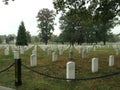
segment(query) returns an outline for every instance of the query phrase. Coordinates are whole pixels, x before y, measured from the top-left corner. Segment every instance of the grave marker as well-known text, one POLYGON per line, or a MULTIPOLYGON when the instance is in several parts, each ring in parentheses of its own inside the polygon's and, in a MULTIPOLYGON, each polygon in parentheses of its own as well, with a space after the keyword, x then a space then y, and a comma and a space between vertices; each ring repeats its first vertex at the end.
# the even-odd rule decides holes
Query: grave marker
POLYGON ((19 59, 19 52, 17 51, 13 51, 14 55, 14 59, 19 59))
POLYGON ((37 66, 37 61, 35 53, 34 55, 33 53, 30 57, 30 66, 33 66, 31 67, 36 66, 37 66))
POLYGON ((98 72, 98 58, 92 58, 92 68, 91 68, 93 73, 96 72, 98 72))
MULTIPOLYGON (((67 66, 66 71, 66 78, 69 79, 75 79, 75 63, 71 61, 69 61, 68 63, 67 61, 66 68, 67 66)), ((69 81, 69 80, 68 79, 68 81, 69 81)))
POLYGON ((109 66, 113 66, 114 64, 114 57, 115 56, 111 55, 109 57, 109 66))
POLYGON ((82 51, 82 59, 86 58, 86 52, 84 48, 82 51))
POLYGON ((54 52, 52 54, 52 59, 53 63, 55 61, 57 61, 57 54, 58 53, 54 52))
POLYGON ((7 47, 4 51, 5 56, 6 55, 9 55, 9 49, 7 47))

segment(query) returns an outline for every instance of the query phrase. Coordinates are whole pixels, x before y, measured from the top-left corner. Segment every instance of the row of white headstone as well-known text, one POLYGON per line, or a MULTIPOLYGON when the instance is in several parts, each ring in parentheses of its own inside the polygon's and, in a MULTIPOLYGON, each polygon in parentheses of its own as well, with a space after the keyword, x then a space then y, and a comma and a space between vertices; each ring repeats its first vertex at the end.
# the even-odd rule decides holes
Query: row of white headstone
MULTIPOLYGON (((19 47, 14 45, 8 46, 10 45, 8 45, 4 47, 4 55, 9 55, 9 50, 10 46, 13 52, 13 54, 15 50, 15 52, 18 51, 19 53, 19 47)), ((20 54, 24 54, 25 51, 29 50, 29 48, 30 48, 34 45, 29 45, 31 46, 20 46, 20 54)))
MULTIPOLYGON (((69 61, 66 65, 66 78, 69 79, 75 79, 75 62, 71 61, 69 61)), ((98 62, 98 58, 92 58, 91 69, 91 70, 93 73, 98 72, 99 65, 98 62)), ((31 66, 36 66, 37 64, 35 56, 36 55, 32 55, 31 58, 32 62, 31 60, 31 66)), ((114 57, 115 56, 111 55, 109 57, 109 66, 113 66, 114 64, 114 57)))
MULTIPOLYGON (((57 49, 58 48, 54 48, 54 50, 52 46, 52 50, 50 47, 42 45, 39 45, 40 49, 41 47, 43 51, 44 49, 45 53, 47 50, 47 55, 53 55, 52 56, 52 60, 53 62, 58 60, 57 49), (53 50, 55 51, 52 51, 53 50), (51 54, 51 53, 52 53, 53 54, 51 54)), ((37 66, 37 46, 35 46, 30 57, 30 66, 33 66, 31 67, 36 66, 37 66)), ((69 47, 67 46, 61 46, 63 45, 59 46, 59 55, 62 55, 64 51, 65 50, 67 50, 65 49, 69 47)))
MULTIPOLYGON (((96 51, 96 48, 101 48, 102 47, 103 49, 103 46, 102 46, 98 45, 94 46, 96 45, 92 46, 75 46, 76 50, 78 50, 79 53, 81 53, 83 59, 86 58, 88 52, 92 51, 96 51)), ((119 55, 120 47, 120 46, 111 46, 113 47, 115 51, 115 55, 119 55)), ((109 44, 108 46, 104 46, 105 47, 106 47, 110 48, 109 44)))
MULTIPOLYGON (((67 69, 66 67, 66 78, 69 79, 75 79, 75 62, 71 61, 69 61, 66 65, 67 69)), ((98 58, 92 58, 91 69, 91 70, 93 73, 98 72, 99 65, 98 64, 98 58)), ((111 55, 109 57, 109 66, 113 66, 114 64, 114 57, 115 56, 111 55)))
POLYGON ((62 55, 64 51, 68 48, 68 45, 38 45, 43 51, 47 52, 47 55, 51 55, 53 53, 51 52, 56 52, 58 50, 59 51, 59 55, 62 55))

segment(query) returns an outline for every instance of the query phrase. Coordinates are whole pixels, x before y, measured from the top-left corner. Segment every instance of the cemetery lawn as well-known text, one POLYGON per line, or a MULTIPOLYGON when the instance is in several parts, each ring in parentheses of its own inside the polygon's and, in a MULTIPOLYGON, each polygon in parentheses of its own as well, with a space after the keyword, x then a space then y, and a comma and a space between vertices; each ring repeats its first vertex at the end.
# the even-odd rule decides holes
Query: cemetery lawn
MULTIPOLYGON (((50 54, 50 57, 45 50, 44 52, 38 45, 37 50, 37 54, 38 64, 36 67, 32 67, 32 69, 36 70, 36 71, 44 73, 52 76, 64 78, 66 77, 66 64, 68 61, 74 61, 76 66, 75 65, 76 70, 75 72, 76 78, 84 78, 100 76, 120 71, 120 50, 118 55, 115 54, 115 50, 111 47, 109 48, 105 47, 101 48, 97 48, 96 51, 93 51, 93 50, 87 53, 87 57, 84 59, 82 59, 81 54, 82 53, 78 53, 77 49, 74 48, 73 53, 74 51, 74 58, 71 60, 69 60, 68 54, 70 48, 64 51, 62 55, 58 55, 58 60, 54 62, 52 62, 52 58, 50 54), (97 57, 99 60, 99 71, 96 73, 92 73, 91 70, 91 59, 95 57, 97 57), (108 60, 110 55, 114 55, 115 59, 115 65, 111 67, 108 66, 108 60)), ((4 86, 12 88, 19 90, 120 90, 120 74, 113 76, 105 78, 100 79, 88 80, 72 81, 68 82, 64 80, 59 80, 50 78, 40 75, 37 74, 29 70, 22 66, 22 86, 17 87, 17 89, 14 85, 15 77, 15 73, 14 65, 12 68, 5 72, 0 73, 0 86, 4 86)), ((4 49, 0 49, 0 71, 10 65, 14 62, 13 55, 11 48, 10 49, 10 54, 6 56, 4 54, 4 49)), ((24 53, 26 54, 20 55, 20 56, 22 60, 22 63, 30 67, 30 56, 34 47, 31 48, 24 53)))

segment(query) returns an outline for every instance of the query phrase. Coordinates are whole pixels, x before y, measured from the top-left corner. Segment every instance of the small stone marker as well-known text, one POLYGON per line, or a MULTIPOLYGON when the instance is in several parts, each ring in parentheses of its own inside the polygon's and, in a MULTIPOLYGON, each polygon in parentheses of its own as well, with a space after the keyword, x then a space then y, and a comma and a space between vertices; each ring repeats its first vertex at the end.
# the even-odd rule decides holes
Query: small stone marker
POLYGON ((114 57, 115 56, 111 55, 109 57, 109 66, 113 66, 114 64, 114 57))
MULTIPOLYGON (((68 63, 67 61, 66 68, 67 66, 66 71, 66 78, 68 79, 75 79, 75 63, 71 61, 69 61, 68 63)), ((69 81, 71 80, 67 80, 69 81)))
POLYGON ((30 66, 37 66, 37 61, 35 53, 34 55, 33 53, 30 57, 30 66))
POLYGON ((70 60, 73 59, 73 53, 72 49, 70 49, 69 54, 69 58, 70 60))
POLYGON ((53 63, 55 61, 57 61, 57 54, 58 53, 54 52, 52 54, 52 59, 53 63))
POLYGON ((86 58, 86 52, 84 48, 82 51, 82 59, 86 58))
POLYGON ((6 54, 4 55, 9 55, 9 49, 6 48, 4 52, 6 54))
POLYGON ((98 58, 92 58, 92 70, 93 74, 94 72, 98 72, 98 58))
POLYGON ((12 52, 14 53, 14 59, 19 59, 19 52, 17 51, 12 52))
POLYGON ((20 46, 20 54, 24 54, 24 46, 20 46))
POLYGON ((33 53, 36 57, 36 61, 37 59, 37 52, 34 48, 32 51, 32 55, 33 53))
POLYGON ((60 48, 59 51, 59 55, 62 55, 63 51, 63 48, 60 48))
POLYGON ((32 55, 33 54, 37 56, 37 52, 34 48, 32 51, 32 55))

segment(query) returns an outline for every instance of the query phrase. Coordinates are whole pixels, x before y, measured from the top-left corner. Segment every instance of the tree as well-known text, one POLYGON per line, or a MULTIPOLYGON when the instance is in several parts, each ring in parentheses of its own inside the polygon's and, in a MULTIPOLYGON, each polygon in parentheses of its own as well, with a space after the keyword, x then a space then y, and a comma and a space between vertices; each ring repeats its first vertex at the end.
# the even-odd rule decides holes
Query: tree
POLYGON ((31 38, 31 42, 34 43, 38 43, 40 41, 38 36, 32 36, 31 38))
POLYGON ((16 45, 22 46, 27 45, 28 45, 27 37, 26 32, 25 25, 24 27, 24 22, 22 21, 19 27, 17 36, 16 45))
MULTIPOLYGON (((92 34, 98 34, 98 32, 100 32, 99 36, 99 40, 103 41, 104 43, 105 44, 107 40, 108 36, 109 35, 107 35, 110 29, 111 28, 115 25, 114 18, 116 18, 116 16, 119 16, 120 8, 120 1, 118 0, 54 0, 53 2, 55 10, 56 8, 57 13, 61 11, 62 11, 63 14, 65 14, 71 11, 75 11, 74 12, 74 19, 76 19, 76 17, 81 24, 81 19, 83 24, 80 25, 83 27, 88 27, 90 22, 91 23, 94 25, 91 27, 96 27, 95 33, 92 34), (80 10, 80 11, 84 10, 85 11, 89 11, 88 13, 84 12, 80 13, 78 11, 80 10), (87 22, 86 22, 86 18, 88 18, 88 24, 87 22), (92 18, 89 19, 89 17, 90 17, 92 18), (83 9, 81 10, 79 9, 83 9), (80 18, 81 16, 82 18, 80 18)), ((75 25, 77 25, 74 21, 76 20, 71 20, 73 21, 75 25)), ((69 17, 73 16, 73 14, 68 15, 71 16, 69 17)), ((85 34, 87 32, 81 31, 85 34)), ((83 28, 81 29, 85 30, 85 28, 83 28)))
POLYGON ((55 23, 54 25, 55 14, 53 10, 50 10, 46 8, 41 9, 38 13, 37 18, 38 23, 38 27, 40 30, 39 29, 40 33, 40 36, 45 43, 46 45, 48 42, 48 41, 51 37, 52 32, 54 29, 54 27, 55 23))
MULTIPOLYGON (((10 0, 5 0, 2 1, 6 4, 4 5, 8 5, 10 0)), ((13 0, 11 0, 11 1, 15 1, 13 0)))
POLYGON ((76 42, 78 42, 78 44, 82 44, 84 41, 84 37, 85 33, 84 35, 87 26, 90 22, 90 21, 92 18, 89 11, 84 8, 86 7, 84 7, 80 9, 75 8, 77 9, 74 9, 68 10, 65 14, 64 13, 60 19, 60 28, 62 31, 66 31, 64 33, 64 35, 68 36, 66 38, 70 43, 72 45, 76 42))
POLYGON ((101 33, 100 32, 101 36, 101 39, 103 42, 105 46, 107 39, 108 41, 107 37, 108 39, 108 33, 111 27, 112 28, 115 24, 117 22, 114 22, 115 19, 118 14, 119 10, 120 11, 119 7, 120 9, 120 1, 118 0, 91 0, 91 5, 89 6, 89 10, 91 10, 93 15, 94 12, 93 19, 93 23, 99 28, 101 29, 99 29, 101 33))
POLYGON ((29 31, 26 31, 26 35, 28 43, 31 43, 31 35, 29 31))
POLYGON ((15 41, 13 40, 17 37, 13 34, 8 34, 10 35, 6 36, 6 43, 8 43, 12 41, 15 41))

